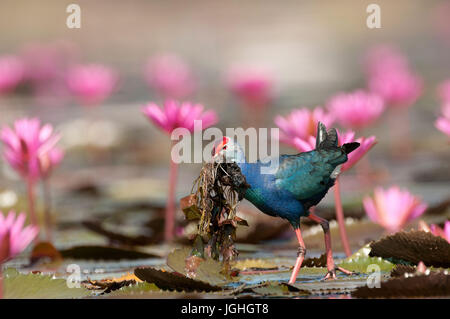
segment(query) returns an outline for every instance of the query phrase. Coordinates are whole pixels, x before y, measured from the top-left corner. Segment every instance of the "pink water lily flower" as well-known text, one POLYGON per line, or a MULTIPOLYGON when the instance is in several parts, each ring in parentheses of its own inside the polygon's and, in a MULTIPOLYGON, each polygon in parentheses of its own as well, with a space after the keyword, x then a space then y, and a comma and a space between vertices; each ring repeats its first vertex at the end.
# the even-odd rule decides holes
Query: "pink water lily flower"
POLYGON ((43 165, 44 159, 56 156, 56 160, 58 160, 58 155, 54 150, 56 144, 60 138, 60 134, 55 134, 51 125, 47 124, 42 126, 39 120, 35 118, 31 119, 25 118, 15 121, 13 128, 6 126, 0 131, 0 139, 4 145, 4 157, 11 167, 19 173, 25 181, 27 185, 29 212, 31 216, 31 220, 34 225, 37 225, 37 219, 35 211, 34 198, 34 190, 35 182, 40 178, 49 173, 49 165, 43 165))
POLYGON ((31 81, 33 85, 41 86, 46 85, 53 81, 62 79, 63 75, 67 71, 67 67, 75 61, 79 55, 78 48, 72 43, 64 40, 47 43, 28 43, 22 48, 21 56, 25 64, 25 76, 27 80, 31 81))
POLYGON ((164 104, 164 108, 161 108, 156 104, 152 102, 147 104, 142 110, 142 111, 147 117, 150 120, 157 126, 164 131, 170 134, 175 129, 180 127, 185 128, 192 132, 194 131, 194 120, 200 120, 202 124, 202 130, 216 123, 218 119, 216 114, 213 110, 204 111, 203 105, 199 104, 195 104, 188 102, 179 103, 173 100, 167 100, 164 104))
POLYGON ((420 95, 422 90, 423 84, 421 78, 414 73, 410 67, 407 57, 401 52, 395 48, 387 45, 378 45, 370 50, 367 54, 365 64, 367 76, 367 84, 370 90, 383 98, 388 106, 399 107, 407 107, 413 104, 420 95))
POLYGON ((385 190, 379 187, 375 189, 373 198, 368 196, 364 198, 363 203, 366 212, 368 216, 373 222, 377 223, 390 232, 396 232, 403 228, 406 223, 418 217, 424 213, 428 205, 416 197, 406 190, 401 190, 397 185, 385 190))
POLYGON ((327 104, 327 108, 338 123, 347 128, 357 129, 365 127, 371 124, 380 117, 385 108, 384 100, 378 95, 362 90, 357 90, 349 93, 339 93, 331 98, 327 104))
POLYGON ((395 48, 387 45, 379 45, 371 48, 368 52, 365 58, 365 68, 368 75, 371 76, 388 72, 392 70, 409 70, 409 64, 407 59, 405 55, 395 48))
POLYGON ((48 152, 51 151, 60 138, 59 134, 54 134, 52 125, 48 124, 41 126, 40 121, 36 118, 29 119, 26 118, 15 121, 13 128, 6 126, 1 130, 0 139, 5 144, 4 152, 4 156, 8 163, 23 177, 27 179, 35 180, 40 177, 40 163, 39 158, 48 152))
POLYGON ((437 225, 433 224, 429 226, 425 221, 421 220, 419 222, 418 229, 419 231, 423 231, 432 233, 433 235, 441 237, 448 241, 450 244, 450 221, 446 221, 443 229, 437 225))
POLYGON ((23 251, 34 239, 38 233, 38 228, 31 225, 24 227, 24 223, 26 219, 26 213, 21 213, 16 216, 16 213, 12 211, 5 217, 0 210, 0 264, 15 257, 23 251))
POLYGON ((413 104, 421 94, 423 85, 421 78, 409 71, 401 71, 393 70, 388 72, 374 75, 370 78, 368 83, 370 90, 380 96, 390 105, 396 107, 407 107, 413 104))
POLYGON ((88 106, 97 106, 110 96, 116 87, 118 80, 118 74, 112 69, 106 66, 97 64, 88 64, 86 65, 77 65, 70 68, 67 74, 66 80, 69 91, 78 98, 83 105, 88 106))
POLYGON ((24 223, 26 218, 26 214, 22 213, 16 216, 15 212, 10 211, 6 218, 0 210, 0 299, 3 299, 3 284, 2 263, 6 262, 15 257, 19 254, 34 240, 38 233, 38 228, 34 226, 28 226, 24 227, 24 223))
POLYGON ((433 235, 441 237, 445 239, 450 243, 450 221, 446 221, 444 225, 444 229, 443 229, 436 225, 432 224, 430 227, 431 232, 433 235))
POLYGON ((450 138, 450 101, 442 106, 442 115, 437 119, 435 123, 435 127, 445 134, 450 138))
MULTIPOLYGON (((365 137, 360 137, 355 140, 355 132, 351 131, 346 132, 341 134, 338 131, 338 142, 340 146, 346 143, 356 142, 361 143, 359 147, 348 155, 348 161, 342 165, 341 171, 345 171, 351 169, 377 142, 375 136, 365 137)), ((304 152, 310 151, 315 149, 316 137, 310 136, 305 140, 298 138, 294 138, 294 145, 299 151, 304 152)))
POLYGON ((334 121, 334 118, 321 107, 317 107, 312 110, 307 108, 302 108, 294 110, 286 117, 276 116, 274 122, 280 129, 280 133, 279 137, 280 141, 294 147, 298 146, 296 140, 301 140, 308 141, 311 137, 315 140, 314 136, 316 135, 318 122, 322 122, 326 127, 330 126, 334 121))
POLYGON ((20 84, 24 77, 24 65, 21 59, 15 56, 9 55, 0 56, 0 94, 9 92, 13 90, 20 84))
POLYGON ((371 91, 381 96, 390 106, 399 107, 407 107, 413 104, 421 94, 423 85, 421 78, 412 71, 409 65, 407 58, 399 51, 386 45, 382 45, 371 49, 366 60, 366 68, 368 76, 368 86, 371 91))
POLYGON ((261 69, 242 67, 233 67, 229 72, 227 76, 227 83, 230 90, 237 96, 243 100, 245 105, 251 107, 263 107, 268 105, 273 96, 273 76, 268 72, 261 69))
POLYGON ((165 98, 173 98, 175 99, 186 98, 194 92, 196 86, 194 77, 190 68, 182 59, 175 55, 171 54, 167 54, 165 55, 161 55, 155 56, 149 59, 145 68, 145 78, 149 86, 154 89, 165 98))

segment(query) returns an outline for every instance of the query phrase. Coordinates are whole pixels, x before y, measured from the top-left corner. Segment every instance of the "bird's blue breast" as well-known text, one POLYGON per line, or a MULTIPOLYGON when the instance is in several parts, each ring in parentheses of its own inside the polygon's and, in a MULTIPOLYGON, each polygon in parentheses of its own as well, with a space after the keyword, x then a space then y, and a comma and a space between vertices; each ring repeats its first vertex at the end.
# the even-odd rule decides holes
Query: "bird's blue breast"
POLYGON ((280 188, 275 182, 275 174, 261 174, 260 168, 265 164, 258 163, 239 163, 241 171, 246 178, 247 183, 252 187, 246 191, 245 198, 248 200, 264 213, 273 216, 277 216, 288 220, 294 227, 298 226, 301 216, 307 216, 308 212, 304 208, 301 202, 294 197, 292 193, 287 190, 280 188))

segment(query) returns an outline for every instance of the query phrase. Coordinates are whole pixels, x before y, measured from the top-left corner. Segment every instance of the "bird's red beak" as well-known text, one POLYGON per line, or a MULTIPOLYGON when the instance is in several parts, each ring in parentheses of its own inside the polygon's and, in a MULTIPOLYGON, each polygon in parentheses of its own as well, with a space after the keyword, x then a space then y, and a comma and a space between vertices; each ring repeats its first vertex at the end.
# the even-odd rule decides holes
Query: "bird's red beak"
POLYGON ((222 149, 224 148, 228 141, 226 137, 223 137, 223 139, 215 148, 214 156, 217 156, 222 149))

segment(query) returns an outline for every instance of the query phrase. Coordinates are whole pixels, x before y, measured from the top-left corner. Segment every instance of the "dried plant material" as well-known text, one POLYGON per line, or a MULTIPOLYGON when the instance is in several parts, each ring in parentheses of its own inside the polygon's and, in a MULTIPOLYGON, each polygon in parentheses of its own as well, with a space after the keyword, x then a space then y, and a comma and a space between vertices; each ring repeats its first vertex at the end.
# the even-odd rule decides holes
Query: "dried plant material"
POLYGON ((417 270, 416 269, 414 266, 398 264, 392 270, 390 274, 391 277, 400 277, 405 275, 406 274, 413 273, 417 270))
POLYGON ((190 194, 180 200, 180 206, 187 220, 195 220, 200 219, 202 215, 197 205, 198 200, 196 195, 194 194, 190 194))
POLYGON ((387 298, 410 297, 439 297, 450 296, 450 275, 438 271, 437 273, 409 275, 393 278, 385 282, 381 282, 381 287, 377 288, 370 288, 366 286, 361 287, 352 293, 352 296, 359 298, 387 298))
MULTIPOLYGON (((248 225, 246 221, 236 215, 236 207, 239 201, 242 200, 246 190, 250 187, 246 182, 245 178, 242 174, 239 167, 236 163, 220 163, 213 161, 204 164, 199 176, 194 183, 192 194, 183 198, 180 203, 187 220, 199 219, 196 241, 203 240, 207 243, 205 247, 197 248, 196 256, 203 258, 205 257, 219 260, 220 256, 224 265, 224 273, 230 274, 230 263, 238 254, 234 244, 236 237, 236 229, 238 225, 248 225)), ((194 275, 193 268, 190 275, 194 275)), ((196 265, 191 262, 190 266, 196 265)), ((197 243, 197 247, 202 246, 197 243)))
POLYGON ((136 284, 136 280, 124 280, 122 281, 103 281, 105 282, 99 281, 87 281, 96 289, 104 289, 104 291, 100 294, 107 294, 111 292, 122 288, 131 285, 136 284))
POLYGON ((185 259, 185 264, 186 276, 190 278, 196 278, 197 274, 197 270, 201 263, 205 261, 203 258, 193 255, 194 256, 190 256, 185 259))
POLYGON ((448 268, 450 267, 450 244, 444 239, 422 231, 411 231, 407 232, 400 232, 383 238, 371 244, 371 249, 370 256, 378 256, 387 259, 409 262, 413 264, 417 264, 421 261, 423 261, 425 265, 430 266, 448 268))
POLYGON ((325 252, 324 254, 317 258, 316 257, 312 258, 307 258, 303 261, 302 266, 305 267, 326 267, 327 265, 327 260, 325 252))
POLYGON ((96 221, 84 221, 82 224, 88 229, 96 233, 106 237, 113 243, 117 243, 122 245, 131 246, 144 246, 157 243, 161 241, 163 237, 162 232, 154 232, 154 235, 150 236, 138 235, 140 236, 130 236, 105 229, 100 222, 96 221))
POLYGON ((197 291, 219 291, 223 288, 198 280, 189 278, 183 275, 178 273, 170 272, 163 270, 158 270, 153 268, 147 267, 149 268, 136 268, 134 272, 136 276, 140 279, 149 283, 153 283, 161 289, 167 290, 188 291, 186 292, 197 291))
POLYGON ((142 282, 140 279, 133 274, 127 273, 121 277, 94 281, 89 279, 87 282, 91 285, 92 289, 100 289, 104 290, 101 294, 109 293, 112 291, 120 289, 120 288, 142 282))
POLYGON ((157 256, 151 254, 138 251, 134 250, 129 250, 111 247, 105 246, 78 246, 68 249, 59 251, 64 258, 76 259, 97 260, 104 260, 141 259, 145 259, 157 257, 157 256))

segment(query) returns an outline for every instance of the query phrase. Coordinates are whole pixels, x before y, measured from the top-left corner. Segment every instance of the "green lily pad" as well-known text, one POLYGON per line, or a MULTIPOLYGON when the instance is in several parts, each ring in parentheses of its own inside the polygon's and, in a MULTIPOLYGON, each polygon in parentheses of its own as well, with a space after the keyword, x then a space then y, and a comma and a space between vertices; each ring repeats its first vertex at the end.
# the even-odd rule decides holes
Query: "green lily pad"
POLYGON ((109 296, 127 296, 140 295, 151 292, 161 291, 155 284, 146 282, 140 282, 142 283, 138 283, 122 287, 122 288, 112 291, 107 295, 109 296))
MULTIPOLYGON (((201 281, 206 282, 212 285, 220 285, 225 284, 230 281, 221 273, 223 268, 222 264, 218 261, 208 258, 201 262, 196 269, 196 274, 193 278, 201 281)), ((180 249, 177 249, 168 255, 167 260, 167 264, 170 268, 179 273, 187 276, 186 266, 185 259, 190 255, 191 248, 184 248, 180 249)))
POLYGON ((16 269, 8 268, 4 273, 4 298, 11 299, 32 299, 36 298, 43 299, 50 299, 79 298, 92 295, 88 290, 81 286, 80 288, 69 288, 65 279, 55 279, 48 275, 34 274, 21 274, 16 269))
POLYGON ((354 272, 363 273, 369 273, 373 271, 377 267, 379 267, 379 271, 386 272, 390 272, 394 267, 396 265, 380 257, 357 257, 355 258, 350 258, 346 259, 338 265, 343 268, 354 272))

